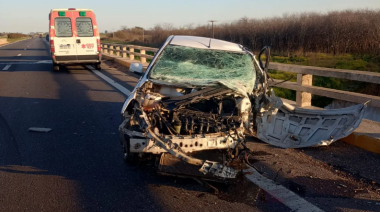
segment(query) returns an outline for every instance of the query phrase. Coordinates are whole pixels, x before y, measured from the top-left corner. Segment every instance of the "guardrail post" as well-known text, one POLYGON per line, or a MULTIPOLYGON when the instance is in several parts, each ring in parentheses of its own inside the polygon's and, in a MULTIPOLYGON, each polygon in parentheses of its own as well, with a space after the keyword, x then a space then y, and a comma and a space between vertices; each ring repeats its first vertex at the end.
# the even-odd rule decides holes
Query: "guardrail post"
POLYGON ((104 44, 103 47, 103 53, 108 53, 108 45, 104 44))
POLYGON ((114 52, 114 50, 113 52, 114 46, 112 45, 111 44, 109 48, 109 52, 112 56, 114 52))
MULTIPOLYGON (((116 56, 120 56, 120 52, 118 51, 116 51, 116 56)), ((116 46, 116 50, 120 50, 120 46, 116 46)))
MULTIPOLYGON (((310 93, 298 91, 296 93, 296 103, 298 107, 312 106, 311 105, 311 100, 312 96, 311 93, 310 93)), ((302 86, 305 85, 312 86, 312 75, 306 74, 297 74, 297 84, 302 86)))
POLYGON ((122 51, 122 57, 127 57, 127 53, 125 52, 127 49, 127 47, 126 46, 122 46, 123 53, 122 51))
MULTIPOLYGON (((146 57, 141 56, 140 59, 141 63, 146 63, 146 57)), ((140 50, 140 54, 144 54, 145 56, 146 52, 145 50, 144 50, 140 50)))
MULTIPOLYGON (((134 55, 132 54, 130 54, 129 57, 130 60, 134 60, 134 55)), ((134 47, 129 47, 129 51, 133 53, 134 51, 134 47)))

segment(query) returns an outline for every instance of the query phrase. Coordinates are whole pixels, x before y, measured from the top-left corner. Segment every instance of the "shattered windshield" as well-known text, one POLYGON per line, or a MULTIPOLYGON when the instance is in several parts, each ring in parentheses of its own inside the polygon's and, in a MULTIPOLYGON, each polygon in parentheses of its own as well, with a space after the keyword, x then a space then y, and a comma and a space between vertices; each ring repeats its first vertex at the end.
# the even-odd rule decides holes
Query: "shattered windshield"
POLYGON ((205 86, 218 82, 244 95, 253 91, 256 75, 255 69, 252 58, 248 53, 242 53, 214 50, 193 48, 189 47, 168 45, 164 50, 154 67, 150 75, 151 79, 161 80, 173 83, 184 83, 199 86, 205 86))

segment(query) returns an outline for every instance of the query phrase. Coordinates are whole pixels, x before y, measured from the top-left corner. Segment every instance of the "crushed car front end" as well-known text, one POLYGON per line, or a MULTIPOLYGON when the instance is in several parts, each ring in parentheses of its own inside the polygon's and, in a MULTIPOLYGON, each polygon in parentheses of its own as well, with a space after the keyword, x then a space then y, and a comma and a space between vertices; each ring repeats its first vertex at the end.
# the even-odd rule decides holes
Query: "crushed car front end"
POLYGON ((125 102, 121 112, 123 120, 119 128, 121 141, 125 160, 131 162, 154 155, 163 157, 169 154, 179 160, 198 167, 199 173, 219 178, 234 178, 238 172, 233 167, 236 161, 246 160, 251 151, 247 149, 245 135, 254 135, 266 142, 284 148, 298 148, 319 145, 332 142, 344 136, 359 125, 366 105, 362 104, 341 112, 338 116, 333 116, 337 111, 324 112, 305 110, 289 110, 287 105, 270 90, 267 82, 268 76, 267 69, 269 62, 269 53, 268 51, 266 66, 256 60, 253 54, 238 44, 214 39, 190 36, 170 36, 159 50, 138 83, 125 102), (196 153, 205 152, 219 149, 222 156, 215 160, 195 157, 196 153), (298 117, 288 119, 284 120, 284 117, 298 117), (340 119, 348 120, 343 123, 340 119), (329 119, 327 123, 324 118, 329 119))
POLYGON ((122 112, 124 120, 119 129, 121 133, 122 144, 126 160, 133 160, 146 154, 156 154, 169 153, 188 163, 199 166, 202 173, 211 173, 215 176, 225 178, 234 178, 237 172, 228 165, 228 159, 221 162, 203 160, 192 157, 191 153, 208 150, 225 150, 227 155, 236 154, 236 149, 239 144, 245 145, 245 132, 250 130, 250 118, 252 107, 250 99, 249 99, 256 82, 256 74, 258 66, 252 54, 239 45, 217 40, 202 38, 182 36, 173 36, 159 51, 149 66, 146 72, 125 103, 122 112), (200 43, 210 46, 196 46, 200 43))

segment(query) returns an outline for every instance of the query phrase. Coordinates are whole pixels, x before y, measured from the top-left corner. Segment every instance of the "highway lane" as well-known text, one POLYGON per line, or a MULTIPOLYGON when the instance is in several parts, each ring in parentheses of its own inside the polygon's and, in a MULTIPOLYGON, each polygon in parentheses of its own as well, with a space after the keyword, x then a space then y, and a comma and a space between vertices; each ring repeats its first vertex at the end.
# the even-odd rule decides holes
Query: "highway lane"
MULTIPOLYGON (((0 152, 0 211, 173 211, 179 210, 190 211, 289 211, 286 207, 273 200, 272 204, 255 204, 253 196, 251 201, 245 201, 220 199, 205 188, 190 180, 179 180, 175 178, 157 176, 152 168, 126 166, 122 160, 117 129, 120 122, 120 112, 125 96, 89 70, 80 66, 70 67, 59 72, 53 72, 46 43, 42 38, 35 38, 0 47, 0 127, 1 131, 0 152), (29 127, 45 127, 53 129, 47 133, 28 132, 29 127), (7 70, 3 70, 7 65, 11 65, 7 70)), ((102 72, 129 89, 133 88, 137 78, 122 74, 105 64, 102 72)))
MULTIPOLYGON (((144 179, 125 169, 117 153, 119 149, 117 145, 118 137, 116 132, 117 122, 113 121, 117 116, 123 96, 98 79, 86 69, 81 69, 70 72, 52 73, 52 64, 22 63, 13 65, 5 72, 1 72, 0 83, 0 95, 1 113, 12 131, 17 144, 20 157, 19 161, 4 161, 1 176, 1 197, 7 204, 0 204, 0 211, 25 209, 53 211, 57 210, 74 211, 109 211, 119 199, 125 195, 123 188, 128 191, 131 187, 136 189, 128 194, 128 199, 134 203, 127 205, 135 208, 150 209, 155 206, 154 200, 145 191, 144 179), (28 132, 28 127, 48 127, 54 130, 45 134, 28 132), (137 199, 145 199, 153 204, 144 204, 137 199), (127 183, 129 179, 133 179, 133 184, 127 183)), ((46 60, 48 55, 42 40, 33 39, 4 47, 12 50, 3 57, 2 61, 14 62, 19 61, 15 57, 21 51, 25 56, 20 57, 20 61, 27 62, 46 60), (28 45, 32 48, 31 52, 22 49, 28 45)), ((13 149, 13 154, 18 153, 13 149)))

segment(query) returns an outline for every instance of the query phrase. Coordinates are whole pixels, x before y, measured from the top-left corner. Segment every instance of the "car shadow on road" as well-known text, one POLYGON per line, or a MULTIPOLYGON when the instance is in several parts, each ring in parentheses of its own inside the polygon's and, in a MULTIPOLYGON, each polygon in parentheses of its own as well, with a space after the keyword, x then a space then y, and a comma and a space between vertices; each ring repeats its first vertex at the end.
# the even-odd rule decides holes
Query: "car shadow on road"
POLYGON ((43 60, 51 60, 51 58, 50 57, 45 55, 37 56, 23 56, 21 53, 21 56, 0 56, 0 63, 7 63, 24 62, 37 62, 43 60))
POLYGON ((30 48, 27 47, 23 48, 18 48, 20 49, 12 48, 7 48, 9 49, 5 48, 1 48, 0 51, 13 51, 26 50, 24 49, 35 51, 47 51, 43 48, 30 48))

